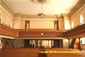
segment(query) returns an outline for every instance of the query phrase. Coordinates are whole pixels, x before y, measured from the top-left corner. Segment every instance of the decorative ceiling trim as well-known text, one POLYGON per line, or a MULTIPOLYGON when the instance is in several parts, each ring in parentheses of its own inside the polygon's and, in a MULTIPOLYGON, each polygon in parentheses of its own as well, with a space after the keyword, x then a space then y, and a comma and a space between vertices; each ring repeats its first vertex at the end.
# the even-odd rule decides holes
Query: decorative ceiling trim
POLYGON ((12 15, 14 15, 14 13, 8 6, 5 0, 0 0, 0 4, 12 15))
POLYGON ((30 0, 33 2, 38 3, 42 4, 41 3, 45 4, 49 3, 50 0, 30 0))
POLYGON ((75 14, 85 3, 85 0, 79 0, 79 1, 71 10, 69 14, 71 16, 75 14))
MULTIPOLYGON (((14 17, 18 17, 27 18, 41 18, 37 15, 33 15, 27 14, 16 13, 15 15, 14 13, 14 17)), ((42 18, 56 18, 56 15, 44 15, 46 16, 42 18)))

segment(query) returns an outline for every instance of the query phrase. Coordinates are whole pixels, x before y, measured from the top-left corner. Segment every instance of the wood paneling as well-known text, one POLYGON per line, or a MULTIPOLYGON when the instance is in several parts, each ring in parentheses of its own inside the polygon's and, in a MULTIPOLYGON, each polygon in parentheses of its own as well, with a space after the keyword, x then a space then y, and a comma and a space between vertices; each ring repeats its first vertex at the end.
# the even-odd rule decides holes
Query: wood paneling
POLYGON ((42 31, 44 32, 35 31, 37 32, 21 32, 20 31, 19 36, 23 38, 26 37, 24 38, 29 37, 64 37, 63 32, 52 32, 46 31, 48 32, 42 31))
MULTIPOLYGON (((42 31, 51 31, 52 32, 57 30, 55 29, 29 29, 25 32, 31 32, 42 31)), ((26 30, 22 29, 15 29, 20 32, 24 32, 26 30)))
POLYGON ((0 34, 11 36, 19 38, 19 37, 23 38, 36 37, 59 37, 70 38, 74 38, 85 37, 85 24, 79 26, 75 28, 65 32, 61 31, 57 31, 54 29, 30 29, 27 31, 26 31, 23 29, 13 29, 8 27, 1 24, 0 25, 0 34))
POLYGON ((9 36, 18 37, 18 31, 17 31, 14 29, 8 27, 4 25, 0 24, 0 34, 9 36))
POLYGON ((81 25, 77 27, 75 27, 75 28, 68 31, 64 33, 65 37, 70 38, 74 38, 85 37, 85 24, 81 25))

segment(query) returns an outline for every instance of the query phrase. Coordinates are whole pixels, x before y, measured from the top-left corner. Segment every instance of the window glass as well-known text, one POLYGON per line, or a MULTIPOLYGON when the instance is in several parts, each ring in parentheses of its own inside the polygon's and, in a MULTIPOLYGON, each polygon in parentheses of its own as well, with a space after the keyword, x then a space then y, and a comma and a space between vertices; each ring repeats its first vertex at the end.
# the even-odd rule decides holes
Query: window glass
POLYGON ((82 14, 80 16, 80 25, 84 24, 84 18, 82 14))
POLYGON ((74 27, 74 22, 72 20, 72 30, 74 27))

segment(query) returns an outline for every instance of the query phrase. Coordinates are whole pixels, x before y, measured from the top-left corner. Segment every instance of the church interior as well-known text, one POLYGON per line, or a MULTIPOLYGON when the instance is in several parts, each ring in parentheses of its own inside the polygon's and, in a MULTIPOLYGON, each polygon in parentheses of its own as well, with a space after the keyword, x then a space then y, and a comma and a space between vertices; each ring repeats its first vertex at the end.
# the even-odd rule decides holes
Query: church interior
POLYGON ((64 57, 85 57, 85 0, 0 0, 0 57, 64 57))

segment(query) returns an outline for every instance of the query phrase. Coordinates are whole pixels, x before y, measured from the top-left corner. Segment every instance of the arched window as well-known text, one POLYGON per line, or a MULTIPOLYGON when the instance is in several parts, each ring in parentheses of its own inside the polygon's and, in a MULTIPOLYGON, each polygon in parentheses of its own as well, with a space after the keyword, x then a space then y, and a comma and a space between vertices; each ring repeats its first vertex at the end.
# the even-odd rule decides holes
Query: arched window
POLYGON ((80 16, 80 25, 84 24, 84 18, 82 14, 80 16))
POLYGON ((72 20, 72 30, 74 27, 74 22, 72 20))

